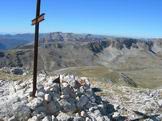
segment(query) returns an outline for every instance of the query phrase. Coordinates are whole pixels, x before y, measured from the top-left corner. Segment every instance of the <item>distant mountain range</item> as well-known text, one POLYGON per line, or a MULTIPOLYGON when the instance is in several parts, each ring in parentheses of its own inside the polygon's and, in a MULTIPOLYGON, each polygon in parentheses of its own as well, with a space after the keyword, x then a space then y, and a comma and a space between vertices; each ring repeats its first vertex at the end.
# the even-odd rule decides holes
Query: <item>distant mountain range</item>
MULTIPOLYGON (((104 36, 102 35, 83 34, 68 33, 56 32, 52 32, 54 33, 50 33, 40 34, 40 42, 42 42, 43 38, 44 38, 50 42, 51 40, 51 42, 58 41, 74 41, 85 42, 102 41, 106 41, 108 39, 113 39, 117 37, 104 36)), ((22 46, 26 44, 32 43, 34 39, 34 34, 27 33, 25 34, 17 34, 13 35, 9 34, 0 34, 0 50, 12 49, 17 47, 22 46)))
MULTIPOLYGON (((40 42, 42 42, 43 38, 47 39, 49 41, 81 41, 83 42, 90 41, 88 42, 93 41, 107 40, 105 39, 109 36, 94 35, 90 34, 80 34, 68 33, 56 32, 52 32, 54 33, 50 33, 40 34, 40 42)), ((33 42, 34 38, 34 34, 17 34, 13 35, 7 34, 3 34, 5 35, 0 35, 0 48, 1 50, 6 49, 12 49, 19 46, 27 44, 33 42)))
POLYGON ((33 41, 33 36, 34 38, 33 34, 18 34, 14 35, 7 34, 3 35, 0 35, 0 50, 11 49, 16 47, 20 45, 22 45, 30 42, 33 41))

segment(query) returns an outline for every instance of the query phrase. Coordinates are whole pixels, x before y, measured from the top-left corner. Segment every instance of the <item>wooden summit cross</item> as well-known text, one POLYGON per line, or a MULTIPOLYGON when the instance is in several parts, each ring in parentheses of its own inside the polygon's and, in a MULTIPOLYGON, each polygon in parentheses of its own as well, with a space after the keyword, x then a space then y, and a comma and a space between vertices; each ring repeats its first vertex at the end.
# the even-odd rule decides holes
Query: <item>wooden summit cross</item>
POLYGON ((44 16, 45 14, 44 13, 40 15, 40 12, 41 0, 37 0, 36 13, 36 18, 32 20, 32 25, 35 25, 35 35, 34 50, 34 58, 33 73, 33 88, 32 97, 35 97, 35 95, 37 88, 37 64, 38 60, 37 62, 38 56, 38 47, 39 33, 39 23, 43 21, 44 20, 44 16))

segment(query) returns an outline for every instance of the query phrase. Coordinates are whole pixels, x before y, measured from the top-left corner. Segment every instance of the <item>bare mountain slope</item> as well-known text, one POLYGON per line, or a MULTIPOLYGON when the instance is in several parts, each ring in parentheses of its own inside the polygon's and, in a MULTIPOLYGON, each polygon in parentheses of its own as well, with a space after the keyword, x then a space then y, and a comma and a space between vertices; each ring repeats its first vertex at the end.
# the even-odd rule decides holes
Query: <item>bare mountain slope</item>
MULTIPOLYGON (((109 37, 96 35, 82 35, 70 33, 50 33, 52 34, 47 34, 46 39, 48 39, 48 43, 44 43, 43 39, 41 40, 39 45, 39 56, 38 63, 39 61, 38 71, 45 71, 48 73, 52 73, 57 70, 65 68, 64 72, 74 72, 79 73, 83 76, 88 76, 93 78, 99 78, 102 80, 112 80, 117 83, 126 84, 133 86, 139 86, 152 88, 157 87, 162 83, 162 75, 161 77, 162 69, 162 41, 157 39, 147 40, 142 39, 122 38, 109 37), (113 73, 109 73, 109 70, 112 70, 113 73), (103 77, 101 79, 100 72, 103 77), (71 67, 75 67, 72 70, 71 67), (116 76, 110 76, 111 74, 116 76)), ((0 67, 9 66, 7 67, 21 66, 26 68, 32 71, 33 55, 33 45, 29 44, 16 49, 10 50, 4 53, 4 57, 0 57, 0 67)))

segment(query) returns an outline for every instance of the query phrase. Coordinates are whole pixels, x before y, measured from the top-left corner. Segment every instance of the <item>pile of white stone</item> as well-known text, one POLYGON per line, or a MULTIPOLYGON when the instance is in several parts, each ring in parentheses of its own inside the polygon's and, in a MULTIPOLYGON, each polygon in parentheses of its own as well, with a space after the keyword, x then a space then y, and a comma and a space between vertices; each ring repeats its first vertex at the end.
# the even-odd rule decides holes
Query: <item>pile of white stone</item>
MULTIPOLYGON (((13 82, 13 83, 9 85, 8 94, 1 97, 0 100, 0 119, 11 121, 107 121, 111 120, 107 113, 109 112, 110 108, 109 109, 109 104, 105 102, 100 98, 95 95, 91 87, 90 83, 88 79, 84 77, 80 78, 72 75, 63 76, 65 75, 60 75, 60 83, 56 83, 55 80, 59 77, 48 77, 48 78, 42 75, 38 79, 38 84, 37 89, 36 96, 37 97, 33 98, 30 96, 32 89, 32 83, 31 85, 32 80, 31 80, 24 82, 13 82)), ((7 94, 7 88, 6 90, 5 94, 6 92, 7 94)))

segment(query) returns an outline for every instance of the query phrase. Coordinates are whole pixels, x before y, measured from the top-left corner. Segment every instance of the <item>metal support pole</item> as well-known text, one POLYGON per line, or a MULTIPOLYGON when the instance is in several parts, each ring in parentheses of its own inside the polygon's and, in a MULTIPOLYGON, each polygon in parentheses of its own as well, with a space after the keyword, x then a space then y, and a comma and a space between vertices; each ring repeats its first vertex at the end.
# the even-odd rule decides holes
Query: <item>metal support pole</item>
POLYGON ((33 73, 33 88, 32 97, 35 97, 35 95, 37 88, 37 69, 38 55, 38 47, 39 33, 39 25, 38 18, 40 15, 40 10, 41 0, 37 0, 36 13, 36 18, 35 31, 35 35, 34 50, 34 58, 33 73))

